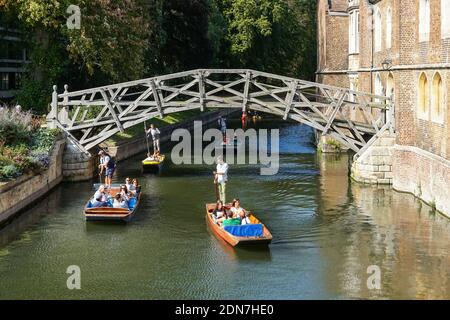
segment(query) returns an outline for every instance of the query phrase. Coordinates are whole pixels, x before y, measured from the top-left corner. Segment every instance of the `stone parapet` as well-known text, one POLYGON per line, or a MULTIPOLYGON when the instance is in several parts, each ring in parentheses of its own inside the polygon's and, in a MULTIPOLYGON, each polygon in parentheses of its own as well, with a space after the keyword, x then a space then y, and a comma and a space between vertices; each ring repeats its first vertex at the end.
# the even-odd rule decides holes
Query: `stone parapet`
POLYGON ((374 184, 393 184, 393 148, 395 144, 395 134, 386 132, 377 140, 357 159, 352 163, 351 176, 355 181, 363 183, 374 184))
POLYGON ((95 157, 87 154, 79 150, 73 143, 68 140, 64 151, 63 162, 63 175, 65 181, 82 181, 92 179, 95 169, 94 162, 95 164, 95 157))
POLYGON ((450 217, 450 161, 446 159, 416 147, 399 145, 395 145, 393 149, 393 188, 398 191, 411 193, 418 197, 443 214, 450 217))

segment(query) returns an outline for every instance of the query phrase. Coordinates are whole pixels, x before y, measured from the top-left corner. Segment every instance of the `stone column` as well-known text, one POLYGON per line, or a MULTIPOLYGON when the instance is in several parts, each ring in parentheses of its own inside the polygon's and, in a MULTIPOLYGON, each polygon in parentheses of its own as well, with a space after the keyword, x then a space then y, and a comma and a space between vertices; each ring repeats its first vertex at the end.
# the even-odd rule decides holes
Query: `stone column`
POLYGON ((395 133, 385 132, 382 136, 369 147, 357 160, 352 163, 351 176, 355 181, 370 184, 392 184, 393 180, 392 164, 393 160, 393 151, 395 143, 395 133))

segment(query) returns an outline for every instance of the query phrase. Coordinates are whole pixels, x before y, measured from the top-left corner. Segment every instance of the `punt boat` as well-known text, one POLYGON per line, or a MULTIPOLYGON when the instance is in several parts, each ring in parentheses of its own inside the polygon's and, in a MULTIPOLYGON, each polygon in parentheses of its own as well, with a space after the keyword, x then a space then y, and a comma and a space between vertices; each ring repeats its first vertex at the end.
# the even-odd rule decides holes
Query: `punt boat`
POLYGON ((146 159, 142 160, 142 166, 144 171, 157 171, 162 165, 165 159, 165 155, 160 155, 159 160, 156 160, 152 157, 147 157, 146 159))
MULTIPOLYGON (((93 198, 89 199, 84 209, 84 213, 86 221, 118 221, 129 222, 134 216, 138 207, 140 200, 142 191, 140 189, 136 196, 130 199, 128 208, 112 208, 112 202, 110 207, 93 207, 92 202, 93 198)), ((110 193, 113 198, 120 190, 120 185, 116 184, 112 184, 110 191, 110 193)), ((94 188, 97 189, 99 184, 94 184, 94 188)))
MULTIPOLYGON (((267 228, 253 213, 249 213, 249 218, 252 224, 233 226, 220 226, 215 220, 213 213, 216 203, 211 203, 206 205, 206 217, 207 223, 215 235, 223 239, 232 246, 248 244, 255 244, 266 245, 270 244, 272 237, 271 233, 267 228)), ((228 211, 231 207, 229 204, 224 206, 228 211)))

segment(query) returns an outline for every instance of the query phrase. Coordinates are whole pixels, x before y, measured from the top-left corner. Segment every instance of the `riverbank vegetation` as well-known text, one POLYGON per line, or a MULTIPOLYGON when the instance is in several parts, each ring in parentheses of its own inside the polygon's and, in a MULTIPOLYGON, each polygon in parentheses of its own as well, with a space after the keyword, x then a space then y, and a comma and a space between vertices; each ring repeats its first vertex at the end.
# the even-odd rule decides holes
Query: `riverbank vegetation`
POLYGON ((315 10, 316 2, 311 0, 111 0, 49 0, 45 1, 29 0, 0 0, 0 25, 21 30, 30 62, 15 101, 24 107, 38 114, 47 114, 53 84, 57 84, 60 89, 67 82, 73 90, 197 68, 249 68, 307 79, 313 79, 316 59, 315 10), (66 11, 69 5, 78 5, 82 11, 80 29, 68 29, 66 22, 70 15, 66 11))
POLYGON ((3 107, 0 111, 0 181, 6 181, 14 179, 23 174, 30 172, 40 172, 48 167, 50 159, 49 154, 52 148, 55 138, 58 133, 57 129, 49 129, 42 127, 39 119, 33 117, 30 112, 20 112, 3 107))

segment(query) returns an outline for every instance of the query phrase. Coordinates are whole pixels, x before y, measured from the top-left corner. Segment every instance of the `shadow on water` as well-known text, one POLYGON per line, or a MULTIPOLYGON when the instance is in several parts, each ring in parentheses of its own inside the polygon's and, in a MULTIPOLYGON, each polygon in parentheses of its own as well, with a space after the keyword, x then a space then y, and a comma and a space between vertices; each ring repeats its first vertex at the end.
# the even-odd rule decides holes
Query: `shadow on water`
POLYGON ((40 201, 31 206, 31 208, 27 209, 5 225, 0 228, 0 247, 4 246, 12 241, 20 239, 24 236, 24 232, 41 222, 43 217, 53 214, 58 214, 53 209, 59 205, 61 198, 62 187, 58 186, 40 201))

